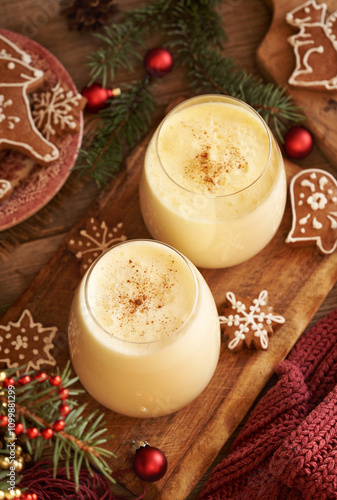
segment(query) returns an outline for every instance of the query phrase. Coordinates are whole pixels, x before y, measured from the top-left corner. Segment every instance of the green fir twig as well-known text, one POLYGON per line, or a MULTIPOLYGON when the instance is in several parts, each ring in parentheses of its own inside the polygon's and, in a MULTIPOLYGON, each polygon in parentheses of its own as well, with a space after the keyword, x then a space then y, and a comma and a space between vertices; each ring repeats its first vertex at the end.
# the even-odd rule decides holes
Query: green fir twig
MULTIPOLYGON (((68 478, 71 478, 70 467, 73 467, 73 477, 76 489, 78 489, 80 471, 83 465, 93 474, 93 466, 113 483, 115 482, 111 474, 111 469, 107 462, 108 458, 115 457, 114 453, 102 447, 112 436, 106 434, 107 430, 104 424, 104 414, 91 413, 85 416, 86 408, 85 404, 79 406, 74 398, 84 391, 71 387, 79 378, 71 376, 70 362, 68 362, 62 373, 57 372, 61 377, 61 387, 69 390, 69 399, 67 403, 70 408, 70 412, 65 418, 65 430, 54 431, 52 439, 46 440, 41 434, 34 439, 25 434, 25 447, 35 462, 41 458, 45 449, 53 446, 53 456, 54 476, 56 476, 58 466, 61 460, 67 471, 68 478)), ((60 398, 58 394, 58 387, 51 386, 49 382, 41 382, 33 378, 34 373, 27 373, 33 377, 29 384, 21 385, 15 382, 15 418, 17 423, 21 423, 25 430, 34 426, 40 431, 47 428, 52 428, 54 422, 60 418, 59 408, 60 404, 60 398)), ((4 386, 0 397, 1 409, 1 415, 5 414, 9 397, 8 389, 4 386)), ((14 431, 8 428, 7 436, 7 443, 15 442, 16 438, 14 431)), ((4 370, 7 378, 14 377, 16 370, 4 370)), ((0 489, 4 490, 6 486, 0 476, 0 489)), ((1 452, 8 455, 9 451, 5 449, 1 452)))
MULTIPOLYGON (((284 131, 292 124, 299 123, 305 119, 301 110, 294 104, 284 88, 264 81, 249 74, 237 66, 233 60, 223 55, 223 49, 226 36, 222 19, 216 11, 219 0, 153 0, 138 8, 125 12, 120 22, 105 28, 103 32, 98 35, 103 45, 96 51, 89 55, 89 64, 92 80, 101 78, 104 86, 115 77, 117 71, 122 67, 132 71, 134 61, 139 60, 147 40, 155 34, 160 35, 160 44, 171 51, 176 65, 184 68, 192 93, 216 93, 229 95, 243 100, 259 112, 282 142, 284 131)), ((146 77, 146 86, 143 81, 126 86, 120 97, 114 99, 106 110, 99 113, 101 122, 91 144, 87 151, 81 151, 79 166, 83 171, 89 170, 99 186, 115 173, 120 167, 123 157, 147 129, 151 121, 151 113, 155 106, 150 77, 146 77), (123 149, 125 138, 128 146, 123 149)))

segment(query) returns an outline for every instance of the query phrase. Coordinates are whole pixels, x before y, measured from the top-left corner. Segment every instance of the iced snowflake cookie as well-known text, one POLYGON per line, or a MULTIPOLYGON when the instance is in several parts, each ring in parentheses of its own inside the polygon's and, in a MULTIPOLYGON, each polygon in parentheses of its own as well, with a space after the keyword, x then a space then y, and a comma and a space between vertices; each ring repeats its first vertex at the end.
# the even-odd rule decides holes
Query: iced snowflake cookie
POLYGON ((253 348, 265 350, 268 348, 269 340, 273 333, 273 328, 277 327, 285 322, 284 317, 273 313, 273 307, 268 305, 268 291, 262 290, 257 298, 252 299, 249 297, 241 298, 232 292, 227 292, 226 296, 227 302, 225 309, 225 315, 219 317, 220 325, 223 325, 225 333, 229 336, 228 347, 231 351, 240 351, 245 345, 249 348, 253 348))
POLYGON ((300 30, 301 31, 287 39, 293 48, 296 62, 295 69, 289 79, 289 84, 301 87, 309 87, 313 89, 317 89, 330 90, 337 89, 337 46, 336 42, 337 28, 337 11, 333 12, 330 16, 326 16, 327 7, 326 3, 317 4, 316 0, 309 0, 294 9, 286 15, 286 22, 300 30))
POLYGON ((0 179, 0 203, 2 202, 10 196, 13 190, 11 182, 5 179, 0 179))
POLYGON ((68 249, 81 261, 80 274, 83 275, 94 261, 100 255, 109 248, 118 243, 126 240, 127 238, 123 231, 123 222, 119 223, 111 229, 107 225, 105 221, 99 221, 92 217, 90 217, 86 223, 86 228, 80 230, 78 237, 73 237, 68 240, 67 245, 68 249))
POLYGON ((0 34, 0 149, 8 149, 17 151, 33 159, 37 164, 47 165, 59 158, 59 151, 57 147, 44 138, 34 124, 31 113, 28 95, 38 88, 43 80, 44 75, 43 71, 32 66, 30 56, 5 37, 0 34))
POLYGON ((67 133, 73 133, 78 132, 80 126, 79 117, 80 112, 84 109, 87 100, 79 93, 75 94, 72 90, 69 90, 65 84, 59 81, 52 89, 41 92, 34 92, 31 97, 32 113, 33 119, 36 126, 47 140, 52 141, 56 141, 58 136, 62 136, 67 133))
POLYGON ((293 177, 290 186, 290 192, 292 211, 292 227, 285 241, 293 246, 317 246, 318 250, 321 254, 331 254, 337 249, 337 180, 329 173, 319 169, 309 169, 300 172, 293 177))

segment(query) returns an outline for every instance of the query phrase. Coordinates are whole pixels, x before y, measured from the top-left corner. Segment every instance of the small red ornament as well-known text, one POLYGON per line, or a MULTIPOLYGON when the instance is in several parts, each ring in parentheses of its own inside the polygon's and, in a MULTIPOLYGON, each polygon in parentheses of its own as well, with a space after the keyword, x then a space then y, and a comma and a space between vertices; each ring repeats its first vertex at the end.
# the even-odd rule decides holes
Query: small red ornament
POLYGON ((18 380, 21 385, 25 385, 31 381, 31 377, 29 375, 25 375, 21 377, 18 380))
POLYGON ((16 435, 18 436, 22 434, 24 430, 24 428, 22 423, 16 423, 15 426, 14 430, 16 435))
POLYGON ((53 435, 53 429, 49 428, 44 428, 46 429, 43 429, 41 433, 43 438, 47 440, 51 439, 53 435))
POLYGON ((1 415, 0 418, 0 427, 4 427, 8 425, 8 416, 4 415, 1 415))
POLYGON ((286 153, 290 158, 297 159, 302 159, 309 155, 313 148, 313 138, 310 132, 306 129, 302 127, 298 126, 294 126, 285 134, 284 141, 284 148, 286 153))
POLYGON ((68 389, 64 388, 60 388, 58 392, 58 395, 60 399, 66 399, 68 397, 69 393, 68 389))
POLYGON ((62 380, 60 376, 58 375, 56 375, 49 378, 49 380, 50 384, 54 386, 59 386, 61 384, 62 380))
POLYGON ((136 475, 141 479, 148 482, 152 482, 156 481, 160 479, 165 475, 167 468, 167 460, 165 455, 162 451, 157 448, 146 445, 137 449, 133 461, 133 469, 136 475))
POLYGON ((59 407, 59 411, 62 416, 66 416, 68 415, 70 411, 70 407, 64 403, 62 403, 59 407))
POLYGON ((27 435, 30 439, 34 439, 35 438, 39 435, 39 432, 37 428, 35 427, 31 427, 33 428, 28 428, 27 431, 27 435))
POLYGON ((157 78, 166 76, 172 70, 173 64, 173 59, 171 53, 166 49, 162 47, 157 47, 148 51, 145 56, 144 61, 144 67, 147 73, 151 76, 157 78))
POLYGON ((14 386, 15 384, 15 380, 12 378, 7 378, 4 380, 4 384, 7 389, 10 386, 14 386))
POLYGON ((88 87, 84 87, 81 93, 83 97, 85 97, 87 101, 85 108, 85 110, 91 113, 96 113, 107 106, 107 101, 120 94, 120 89, 118 88, 112 89, 104 88, 98 83, 94 83, 88 87))
POLYGON ((36 375, 35 375, 34 379, 37 380, 42 383, 43 382, 47 379, 47 374, 45 372, 41 372, 36 375))
POLYGON ((59 420, 54 423, 53 427, 55 431, 59 432, 63 430, 65 426, 65 422, 63 420, 59 420))

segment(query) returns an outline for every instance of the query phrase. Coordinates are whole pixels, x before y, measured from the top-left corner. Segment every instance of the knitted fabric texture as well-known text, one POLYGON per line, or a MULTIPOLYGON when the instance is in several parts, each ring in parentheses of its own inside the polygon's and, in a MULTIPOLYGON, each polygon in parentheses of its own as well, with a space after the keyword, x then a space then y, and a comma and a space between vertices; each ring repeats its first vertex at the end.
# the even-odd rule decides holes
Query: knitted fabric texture
POLYGON ((259 402, 252 412, 246 424, 234 443, 231 452, 212 472, 200 496, 200 500, 244 500, 248 499, 261 500, 320 500, 337 499, 337 308, 320 321, 303 335, 286 359, 277 366, 278 381, 259 402))

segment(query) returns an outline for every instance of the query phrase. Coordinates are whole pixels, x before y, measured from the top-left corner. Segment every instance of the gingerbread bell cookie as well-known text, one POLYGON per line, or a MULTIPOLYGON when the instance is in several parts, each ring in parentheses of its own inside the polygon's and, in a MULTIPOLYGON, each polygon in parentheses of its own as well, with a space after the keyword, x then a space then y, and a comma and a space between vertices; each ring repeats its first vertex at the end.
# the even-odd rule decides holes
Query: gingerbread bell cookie
POLYGON ((336 41, 337 33, 337 10, 327 17, 327 3, 319 3, 314 0, 309 0, 294 9, 286 15, 286 19, 287 23, 299 29, 299 32, 287 39, 293 48, 296 66, 288 81, 291 85, 299 87, 310 87, 311 89, 330 90, 337 89, 337 45, 336 41))
POLYGON ((293 177, 290 186, 290 194, 292 210, 292 226, 285 242, 295 246, 317 246, 318 251, 324 255, 331 254, 337 249, 337 181, 331 174, 323 170, 317 169, 309 169, 300 172, 293 177))
POLYGON ((0 35, 0 149, 15 150, 31 158, 39 165, 47 165, 59 158, 59 151, 57 147, 46 139, 36 127, 32 117, 28 95, 37 89, 43 82, 44 74, 42 70, 36 68, 31 65, 31 57, 3 35, 0 35))
POLYGON ((253 299, 248 296, 244 298, 239 297, 232 292, 227 292, 226 297, 227 302, 223 316, 219 316, 220 325, 224 327, 225 334, 229 337, 228 344, 228 348, 232 351, 240 351, 245 345, 249 348, 254 348, 262 350, 267 350, 269 343, 269 339, 273 334, 275 328, 285 322, 284 317, 273 313, 273 307, 268 304, 268 291, 262 290, 258 297, 253 299))

